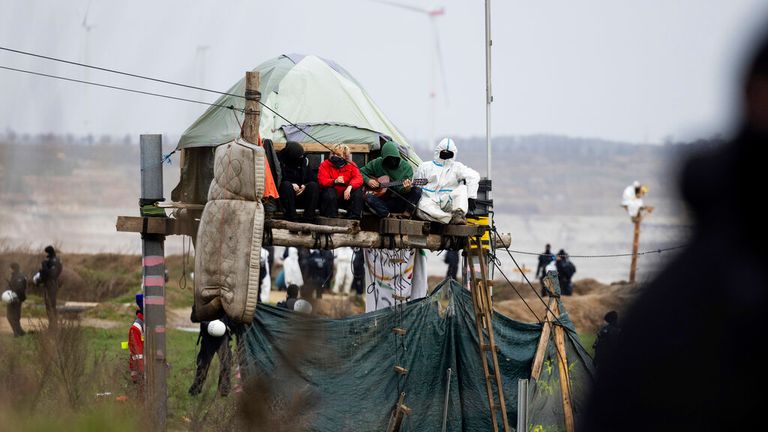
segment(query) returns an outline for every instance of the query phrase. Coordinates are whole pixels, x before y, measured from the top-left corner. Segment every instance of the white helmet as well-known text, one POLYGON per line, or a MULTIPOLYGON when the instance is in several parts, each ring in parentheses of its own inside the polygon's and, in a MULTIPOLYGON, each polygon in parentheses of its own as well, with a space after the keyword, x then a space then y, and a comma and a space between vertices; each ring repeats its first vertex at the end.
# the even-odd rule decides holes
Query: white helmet
POLYGON ((10 290, 7 290, 2 293, 1 299, 2 297, 2 302, 9 304, 14 302, 18 300, 18 297, 16 293, 10 290))
POLYGON ((312 312, 312 304, 307 301, 303 299, 298 299, 294 304, 294 311, 309 314, 312 312))
POLYGON ((216 337, 220 337, 224 335, 226 331, 226 325, 220 320, 216 320, 209 322, 207 329, 209 335, 216 337))

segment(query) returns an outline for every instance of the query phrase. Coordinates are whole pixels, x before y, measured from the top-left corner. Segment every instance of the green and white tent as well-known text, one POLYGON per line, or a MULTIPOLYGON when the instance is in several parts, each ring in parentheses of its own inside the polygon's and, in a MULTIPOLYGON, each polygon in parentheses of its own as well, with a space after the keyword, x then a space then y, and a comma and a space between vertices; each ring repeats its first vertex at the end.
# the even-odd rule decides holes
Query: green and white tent
MULTIPOLYGON (((253 70, 260 72, 260 91, 265 105, 282 115, 285 119, 266 108, 262 108, 260 122, 260 135, 275 142, 296 141, 302 143, 316 142, 290 123, 294 123, 323 143, 343 143, 370 144, 372 150, 377 150, 381 140, 392 139, 405 148, 409 156, 414 156, 406 139, 375 103, 361 85, 344 69, 334 62, 312 55, 291 54, 278 56, 261 64, 253 70)), ((240 135, 240 128, 244 115, 241 111, 230 110, 229 105, 242 110, 246 103, 242 97, 223 95, 199 118, 182 135, 178 147, 183 148, 216 146, 230 141, 240 135)), ((235 95, 245 95, 245 81, 244 77, 226 92, 235 95)))
MULTIPOLYGON (((399 144, 400 153, 415 167, 422 162, 404 136, 386 116, 355 78, 335 62, 312 55, 289 54, 270 59, 255 68, 260 74, 261 101, 267 107, 262 107, 260 121, 260 137, 278 143, 294 141, 301 143, 315 143, 303 130, 324 144, 369 144, 371 152, 378 150, 382 142, 390 139, 399 144)), ((209 184, 213 176, 213 148, 240 137, 245 105, 245 77, 244 76, 187 128, 178 144, 178 149, 186 149, 186 157, 182 166, 180 182, 171 195, 175 201, 190 203, 205 203, 209 184)))

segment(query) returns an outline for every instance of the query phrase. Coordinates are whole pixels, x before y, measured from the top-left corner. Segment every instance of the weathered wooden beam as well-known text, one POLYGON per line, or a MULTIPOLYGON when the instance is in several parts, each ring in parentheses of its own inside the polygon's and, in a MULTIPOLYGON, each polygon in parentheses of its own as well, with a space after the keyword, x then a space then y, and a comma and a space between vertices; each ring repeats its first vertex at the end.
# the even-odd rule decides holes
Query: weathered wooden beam
POLYGON ((331 226, 294 222, 283 220, 277 220, 273 219, 265 221, 265 226, 274 229, 285 229, 296 232, 312 232, 324 234, 343 233, 353 233, 354 231, 353 227, 331 226))
POLYGON ((555 318, 552 312, 553 299, 551 296, 549 302, 547 309, 548 310, 543 325, 542 330, 535 353, 534 358, 531 375, 531 377, 537 380, 539 379, 546 351, 549 344, 551 333, 551 322, 555 318))
MULTIPOLYGON (((555 339, 555 346, 558 356, 557 360, 560 383, 561 395, 562 399, 566 432, 575 432, 575 422, 573 412, 571 389, 568 363, 566 350, 564 330, 562 326, 553 324, 554 329, 555 339)), ((559 301, 554 301, 554 313, 560 316, 559 301)))
MULTIPOLYGON (((297 233, 282 229, 272 229, 272 246, 286 246, 316 248, 358 247, 365 248, 418 248, 432 250, 441 250, 442 237, 438 235, 416 236, 402 235, 382 235, 377 232, 363 231, 353 234, 342 234, 338 233, 322 235, 317 242, 312 233, 297 233), (326 246, 326 235, 329 239, 326 246)), ((508 245, 512 236, 507 234, 500 234, 508 245)))
POLYGON ((259 144, 258 138, 259 134, 261 107, 260 103, 261 99, 261 94, 259 90, 260 82, 260 73, 257 71, 246 71, 245 114, 242 131, 242 137, 247 141, 253 144, 259 144))

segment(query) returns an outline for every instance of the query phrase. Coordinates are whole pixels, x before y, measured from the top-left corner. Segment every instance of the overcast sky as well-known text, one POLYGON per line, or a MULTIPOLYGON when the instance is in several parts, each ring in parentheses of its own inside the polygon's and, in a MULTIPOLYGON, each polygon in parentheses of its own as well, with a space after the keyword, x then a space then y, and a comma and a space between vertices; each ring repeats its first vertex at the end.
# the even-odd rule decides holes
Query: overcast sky
MULTIPOLYGON (((761 0, 607 0, 551 1, 493 0, 493 135, 550 133, 638 142, 660 142, 669 136, 684 139, 728 130, 732 116, 736 78, 740 61, 756 29, 768 22, 768 2, 761 0)), ((231 0, 207 1, 171 0, 92 1, 85 26, 83 21, 89 0, 0 0, 0 45, 176 81, 225 90, 253 66, 282 53, 311 53, 333 59, 350 71, 410 140, 426 140, 430 134, 430 98, 433 44, 428 16, 366 0, 231 0)), ((179 135, 205 107, 0 71, 0 131, 114 134, 118 135, 154 132, 179 135)), ((441 2, 398 0, 426 8, 445 7, 445 15, 436 19, 445 69, 446 92, 438 81, 436 127, 437 135, 473 136, 485 134, 483 0, 446 0, 441 2)), ((193 90, 177 89, 0 52, 0 64, 194 98, 216 99, 193 90)))

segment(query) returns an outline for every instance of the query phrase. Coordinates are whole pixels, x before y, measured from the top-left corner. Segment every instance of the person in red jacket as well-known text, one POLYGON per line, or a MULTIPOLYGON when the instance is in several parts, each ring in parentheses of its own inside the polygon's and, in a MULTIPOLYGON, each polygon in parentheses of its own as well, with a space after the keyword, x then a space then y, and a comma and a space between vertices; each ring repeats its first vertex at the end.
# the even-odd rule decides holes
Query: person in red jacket
POLYGON ((136 296, 136 302, 139 308, 136 312, 136 317, 129 330, 128 337, 128 343, 130 356, 129 359, 129 367, 132 381, 136 384, 143 385, 144 377, 144 344, 143 295, 138 293, 136 296))
POLYGON ((325 217, 338 217, 338 207, 347 209, 347 219, 360 219, 362 215, 363 201, 363 178, 357 166, 351 159, 351 153, 349 147, 343 144, 336 144, 333 148, 329 157, 320 164, 318 172, 318 182, 321 188, 320 201, 320 207, 321 215, 325 217))

